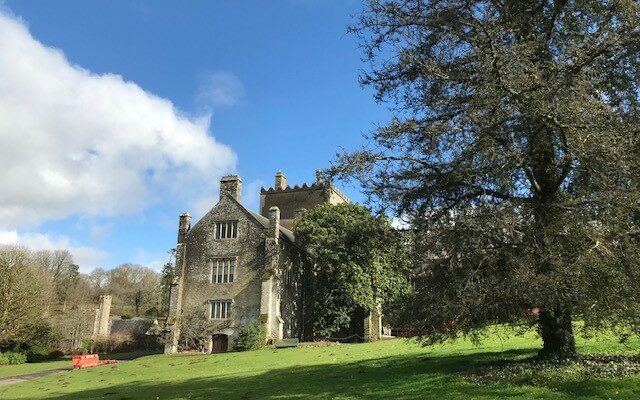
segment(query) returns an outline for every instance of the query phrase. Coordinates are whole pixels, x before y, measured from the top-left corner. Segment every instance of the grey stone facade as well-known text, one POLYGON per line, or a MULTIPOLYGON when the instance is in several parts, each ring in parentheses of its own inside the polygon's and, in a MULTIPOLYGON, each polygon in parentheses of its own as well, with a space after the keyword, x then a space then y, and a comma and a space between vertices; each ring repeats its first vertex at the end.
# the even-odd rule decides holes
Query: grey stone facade
POLYGON ((191 217, 186 213, 180 216, 176 260, 176 281, 171 287, 169 316, 166 323, 170 336, 165 348, 165 353, 177 352, 182 316, 187 312, 196 311, 206 319, 207 334, 211 339, 208 345, 209 351, 222 351, 231 347, 241 327, 257 324, 264 324, 267 331, 267 340, 273 341, 288 337, 299 337, 301 324, 300 289, 301 266, 297 260, 293 233, 288 229, 294 226, 296 216, 308 209, 323 203, 337 204, 348 200, 329 183, 323 182, 319 177, 314 185, 288 188, 284 174, 277 172, 274 188, 261 190, 261 215, 244 208, 240 201, 241 179, 237 176, 222 177, 219 202, 199 221, 191 227, 191 217), (228 265, 234 265, 233 281, 228 283, 229 275, 219 283, 214 275, 215 265, 228 265), (213 313, 222 306, 223 319, 213 313), (219 231, 219 224, 225 224, 225 231, 219 231), (236 234, 228 235, 229 228, 236 234), (236 236, 226 238, 218 236, 236 236))

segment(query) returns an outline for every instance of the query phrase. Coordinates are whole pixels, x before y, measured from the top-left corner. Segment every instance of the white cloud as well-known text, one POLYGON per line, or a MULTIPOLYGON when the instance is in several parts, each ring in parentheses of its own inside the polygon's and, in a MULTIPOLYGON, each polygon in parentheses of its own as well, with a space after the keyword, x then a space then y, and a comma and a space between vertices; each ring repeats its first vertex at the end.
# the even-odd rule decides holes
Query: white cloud
POLYGON ((204 76, 201 80, 198 92, 197 99, 198 104, 205 107, 216 106, 232 106, 238 104, 243 98, 245 94, 244 86, 238 77, 232 73, 224 71, 217 71, 204 76))
MULTIPOLYGON (((71 215, 113 215, 137 211, 165 196, 191 198, 214 192, 219 176, 235 168, 236 157, 230 148, 217 142, 209 133, 210 117, 190 118, 180 114, 170 101, 154 95, 114 74, 97 75, 70 63, 61 51, 46 47, 33 38, 24 24, 0 11, 0 172, 0 229, 11 230, 53 218, 61 218, 71 215)), ((235 102, 233 92, 226 89, 212 96, 212 101, 235 102)))
POLYGON ((0 244, 17 244, 18 242, 18 235, 17 231, 0 231, 0 244))
POLYGON ((75 261, 80 267, 81 272, 88 272, 104 263, 108 258, 108 254, 104 251, 92 247, 84 246, 75 246, 68 237, 61 235, 53 235, 49 234, 28 232, 19 233, 13 229, 8 231, 0 231, 0 244, 16 244, 24 246, 32 250, 69 250, 73 256, 75 261))

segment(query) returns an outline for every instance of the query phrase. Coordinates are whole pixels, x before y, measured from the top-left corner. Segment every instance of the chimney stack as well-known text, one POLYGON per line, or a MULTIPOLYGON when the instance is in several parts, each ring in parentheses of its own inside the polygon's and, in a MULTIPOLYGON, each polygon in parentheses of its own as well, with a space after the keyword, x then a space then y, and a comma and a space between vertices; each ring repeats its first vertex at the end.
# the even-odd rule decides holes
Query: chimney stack
POLYGON ((278 190, 282 190, 286 189, 287 185, 287 181, 286 177, 282 171, 278 171, 275 176, 275 189, 278 190))
POLYGON ((229 175, 221 178, 220 187, 220 199, 222 199, 225 195, 229 195, 235 199, 236 201, 240 202, 241 198, 242 182, 241 178, 237 175, 229 175))
POLYGON ((179 222, 178 243, 182 242, 182 240, 185 234, 190 230, 191 222, 191 217, 189 213, 185 212, 186 213, 181 214, 179 218, 179 222))
POLYGON ((277 239, 279 237, 280 219, 280 209, 276 206, 272 206, 269 210, 268 214, 269 224, 269 232, 270 236, 277 239))

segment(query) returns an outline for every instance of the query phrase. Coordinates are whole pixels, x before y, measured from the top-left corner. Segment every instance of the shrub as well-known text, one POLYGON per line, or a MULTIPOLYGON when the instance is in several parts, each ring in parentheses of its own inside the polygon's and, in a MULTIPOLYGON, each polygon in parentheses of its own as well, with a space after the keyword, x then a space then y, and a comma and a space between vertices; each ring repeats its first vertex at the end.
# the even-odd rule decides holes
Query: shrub
POLYGON ((90 347, 90 352, 100 353, 104 353, 109 352, 110 348, 109 343, 109 338, 107 337, 99 337, 95 339, 90 347))
POLYGON ((41 344, 31 344, 25 353, 27 362, 32 363, 40 362, 49 359, 49 354, 48 349, 45 345, 41 344))
POLYGON ((0 353, 0 366, 5 365, 9 365, 9 361, 7 357, 2 353, 0 353))
POLYGON ((233 345, 233 350, 238 351, 255 350, 264 347, 266 340, 266 330, 264 326, 260 324, 243 327, 240 331, 237 338, 233 345))
POLYGON ((50 360, 54 360, 62 358, 64 356, 64 352, 63 352, 59 350, 54 350, 50 352, 49 351, 48 357, 50 360))
POLYGON ((71 350, 70 355, 83 355, 88 353, 86 349, 81 347, 79 348, 78 348, 71 350))
POLYGON ((109 352, 132 350, 135 342, 131 334, 122 332, 121 333, 117 333, 110 335, 108 342, 109 346, 109 352))
POLYGON ((22 353, 12 351, 8 351, 3 354, 7 361, 7 365, 15 365, 22 364, 26 363, 27 359, 26 355, 22 353))

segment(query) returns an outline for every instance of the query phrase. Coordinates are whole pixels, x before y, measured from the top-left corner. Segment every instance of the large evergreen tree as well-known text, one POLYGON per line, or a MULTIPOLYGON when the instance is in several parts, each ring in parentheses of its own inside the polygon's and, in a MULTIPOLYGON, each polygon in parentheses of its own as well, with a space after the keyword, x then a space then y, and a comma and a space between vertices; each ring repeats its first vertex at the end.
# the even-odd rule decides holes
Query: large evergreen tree
POLYGON ((370 147, 339 157, 334 173, 359 179, 369 195, 411 221, 415 229, 417 302, 410 315, 428 341, 438 341, 464 333, 475 333, 493 322, 519 323, 528 310, 539 308, 538 326, 544 345, 540 355, 570 357, 576 353, 571 320, 580 317, 587 328, 610 326, 640 329, 639 217, 638 196, 640 153, 638 108, 640 68, 640 3, 633 0, 368 0, 353 31, 360 37, 370 69, 362 75, 362 83, 375 88, 377 100, 390 103, 397 117, 372 134, 370 147))

